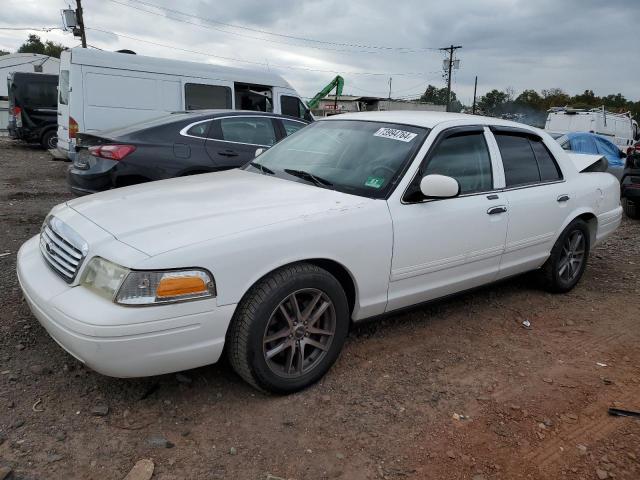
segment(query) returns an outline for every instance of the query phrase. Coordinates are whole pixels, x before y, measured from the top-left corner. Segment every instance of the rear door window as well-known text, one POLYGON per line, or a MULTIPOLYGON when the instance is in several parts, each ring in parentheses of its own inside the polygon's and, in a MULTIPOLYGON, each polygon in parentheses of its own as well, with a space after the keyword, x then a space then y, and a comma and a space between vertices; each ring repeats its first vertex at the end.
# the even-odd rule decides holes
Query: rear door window
POLYGON ((32 108, 57 108, 57 93, 55 84, 38 81, 30 81, 25 84, 25 97, 24 101, 26 105, 32 108))
POLYGON ((191 83, 185 84, 185 110, 215 109, 232 109, 231 90, 229 87, 214 85, 191 83))
POLYGON ((437 174, 444 175, 457 179, 460 185, 460 193, 465 194, 489 191, 493 189, 491 161, 487 145, 482 132, 475 132, 456 135, 446 138, 437 146, 426 167, 425 174, 437 174))
POLYGON ((524 136, 510 134, 496 133, 494 135, 499 147, 502 159, 505 174, 506 188, 538 183, 541 179, 535 155, 528 138, 524 136))
POLYGON ((236 117, 230 117, 219 120, 219 128, 211 129, 217 132, 220 140, 239 143, 261 146, 270 146, 276 144, 276 135, 273 123, 270 118, 264 117, 247 117, 240 116, 236 117))

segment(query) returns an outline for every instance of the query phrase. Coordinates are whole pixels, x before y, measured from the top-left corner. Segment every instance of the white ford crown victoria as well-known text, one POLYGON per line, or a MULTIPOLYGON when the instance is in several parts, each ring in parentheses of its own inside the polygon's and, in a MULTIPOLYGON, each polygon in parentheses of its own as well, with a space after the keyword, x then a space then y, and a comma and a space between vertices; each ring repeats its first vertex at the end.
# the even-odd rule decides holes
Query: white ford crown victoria
POLYGON ((572 290, 584 272, 590 249, 611 234, 621 222, 619 184, 612 175, 587 168, 597 158, 568 155, 548 134, 530 127, 490 118, 427 112, 372 112, 337 116, 312 124, 258 156, 242 169, 144 184, 79 198, 53 208, 39 234, 25 243, 18 254, 18 276, 26 298, 36 318, 66 351, 100 373, 120 377, 146 376, 182 370, 217 362, 224 350, 238 375, 260 389, 283 393, 298 390, 319 379, 338 357, 351 323, 539 268, 541 280, 554 293, 572 290))

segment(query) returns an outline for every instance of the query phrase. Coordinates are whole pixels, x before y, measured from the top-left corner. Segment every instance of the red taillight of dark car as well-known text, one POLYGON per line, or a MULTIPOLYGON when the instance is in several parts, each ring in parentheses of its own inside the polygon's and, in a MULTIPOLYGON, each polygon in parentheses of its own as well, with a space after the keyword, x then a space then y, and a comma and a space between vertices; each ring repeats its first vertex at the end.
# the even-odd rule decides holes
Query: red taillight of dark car
POLYGON ((99 146, 93 146, 88 149, 90 154, 97 157, 113 160, 119 161, 123 159, 137 149, 132 145, 101 145, 99 146))
POLYGON ((14 107, 10 110, 10 114, 14 117, 19 117, 21 113, 21 107, 14 107))

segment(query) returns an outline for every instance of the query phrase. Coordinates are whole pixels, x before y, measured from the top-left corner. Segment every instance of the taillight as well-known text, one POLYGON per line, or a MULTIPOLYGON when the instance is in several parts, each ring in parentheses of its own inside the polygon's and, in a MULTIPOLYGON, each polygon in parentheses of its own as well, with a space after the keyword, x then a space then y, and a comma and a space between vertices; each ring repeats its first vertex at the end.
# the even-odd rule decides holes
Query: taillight
POLYGON ((69 117, 68 128, 68 134, 69 138, 76 138, 76 134, 77 134, 79 130, 79 126, 78 124, 73 117, 69 117))
POLYGON ((88 149, 90 154, 97 157, 119 161, 123 159, 132 152, 136 150, 136 147, 132 145, 102 145, 100 146, 93 146, 88 149))
POLYGON ((17 117, 19 117, 21 114, 21 107, 13 107, 10 112, 12 116, 17 117))

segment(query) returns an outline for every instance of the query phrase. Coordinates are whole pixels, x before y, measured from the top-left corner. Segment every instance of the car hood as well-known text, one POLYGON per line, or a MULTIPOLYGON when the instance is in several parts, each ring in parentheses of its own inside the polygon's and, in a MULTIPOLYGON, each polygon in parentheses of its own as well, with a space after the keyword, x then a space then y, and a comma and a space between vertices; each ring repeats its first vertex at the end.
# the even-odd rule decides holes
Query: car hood
POLYGON ((69 207, 96 224, 119 240, 151 256, 192 244, 236 234, 242 232, 313 215, 333 209, 343 210, 372 200, 306 184, 241 170, 230 170, 223 172, 205 174, 148 183, 108 191, 74 199, 66 203, 69 207))

